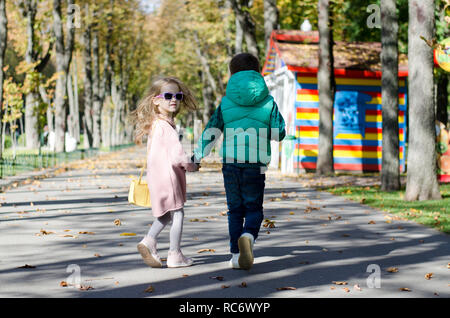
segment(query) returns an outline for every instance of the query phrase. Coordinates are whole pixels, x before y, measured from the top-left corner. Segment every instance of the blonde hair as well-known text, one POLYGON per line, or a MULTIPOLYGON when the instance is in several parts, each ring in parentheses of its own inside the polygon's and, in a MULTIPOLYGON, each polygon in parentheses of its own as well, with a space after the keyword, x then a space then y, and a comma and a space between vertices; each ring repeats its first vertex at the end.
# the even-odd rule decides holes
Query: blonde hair
POLYGON ((161 93, 161 88, 166 84, 172 83, 177 85, 184 96, 179 108, 174 114, 174 118, 184 106, 189 111, 193 111, 197 109, 197 102, 191 91, 189 89, 182 81, 175 77, 163 77, 155 80, 144 96, 139 102, 136 109, 131 113, 132 121, 135 126, 134 135, 134 142, 139 145, 142 144, 142 139, 149 134, 153 123, 159 113, 158 107, 153 102, 154 98, 161 93))

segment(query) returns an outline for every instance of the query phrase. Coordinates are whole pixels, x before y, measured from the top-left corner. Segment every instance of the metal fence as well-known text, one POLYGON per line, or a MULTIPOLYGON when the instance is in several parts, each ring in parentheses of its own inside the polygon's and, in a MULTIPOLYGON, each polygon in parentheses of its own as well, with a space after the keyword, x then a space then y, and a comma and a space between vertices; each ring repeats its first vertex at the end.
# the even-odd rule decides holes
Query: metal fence
POLYGON ((39 154, 18 154, 14 157, 10 156, 5 156, 0 159, 0 179, 6 176, 13 176, 27 171, 31 171, 37 169, 44 169, 59 166, 57 165, 68 163, 75 160, 80 160, 98 155, 98 154, 116 151, 136 145, 134 144, 126 144, 124 145, 112 146, 107 149, 92 148, 84 149, 78 149, 72 152, 63 152, 59 153, 51 152, 47 152, 39 154))

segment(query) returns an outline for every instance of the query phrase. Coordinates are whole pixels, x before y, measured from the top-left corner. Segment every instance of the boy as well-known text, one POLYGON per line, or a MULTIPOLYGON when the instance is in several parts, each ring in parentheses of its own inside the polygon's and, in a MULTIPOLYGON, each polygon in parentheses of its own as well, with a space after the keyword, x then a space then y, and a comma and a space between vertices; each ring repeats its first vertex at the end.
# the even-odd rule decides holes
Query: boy
POLYGON ((224 186, 225 186, 228 210, 228 223, 230 239, 230 249, 232 256, 230 263, 231 268, 251 269, 253 262, 253 246, 263 220, 263 200, 265 184, 265 176, 264 172, 270 160, 270 140, 282 141, 285 136, 285 123, 260 73, 260 67, 258 59, 249 53, 240 53, 233 57, 229 65, 231 76, 226 89, 226 94, 210 119, 194 152, 193 161, 198 162, 208 154, 222 132, 224 135, 222 149, 224 186))

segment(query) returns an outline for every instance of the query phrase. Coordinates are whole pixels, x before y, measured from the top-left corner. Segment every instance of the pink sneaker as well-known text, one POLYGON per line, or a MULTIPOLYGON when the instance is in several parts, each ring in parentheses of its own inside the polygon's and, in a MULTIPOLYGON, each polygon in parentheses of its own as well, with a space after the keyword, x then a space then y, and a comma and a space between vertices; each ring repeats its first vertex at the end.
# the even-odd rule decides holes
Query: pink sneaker
POLYGON ((191 265, 193 264, 193 260, 184 256, 181 251, 170 251, 168 252, 167 263, 167 267, 171 268, 192 266, 191 265))
POLYGON ((138 242, 137 248, 143 259, 145 264, 146 264, 151 267, 156 268, 160 268, 162 267, 162 263, 156 249, 156 242, 153 238, 149 236, 145 236, 143 240, 139 243, 138 242))

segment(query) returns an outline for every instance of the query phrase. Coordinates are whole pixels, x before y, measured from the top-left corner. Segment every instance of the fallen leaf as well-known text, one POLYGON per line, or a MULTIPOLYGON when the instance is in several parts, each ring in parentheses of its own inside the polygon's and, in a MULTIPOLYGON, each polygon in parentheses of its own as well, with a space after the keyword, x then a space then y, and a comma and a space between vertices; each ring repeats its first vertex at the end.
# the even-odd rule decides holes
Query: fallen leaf
POLYGON ((399 288, 400 291, 404 291, 411 292, 412 290, 408 288, 402 287, 404 288, 399 288))
POLYGON ((154 291, 154 287, 151 285, 147 287, 144 291, 144 292, 148 293, 152 293, 154 291))
POLYGON ((86 234, 93 235, 96 233, 92 232, 84 231, 80 231, 79 234, 86 234))
POLYGON ((95 253, 94 256, 99 257, 101 257, 101 255, 97 253, 95 253))
POLYGON ((376 222, 372 220, 367 223, 369 224, 376 224, 376 222))
POLYGON ((215 279, 219 281, 223 281, 224 279, 224 277, 222 276, 213 276, 209 277, 211 279, 215 279))
POLYGON ((359 291, 363 291, 362 290, 358 284, 356 284, 352 287, 355 289, 359 291))
POLYGON ((44 235, 54 234, 54 232, 48 231, 41 229, 40 232, 43 236, 44 235))
POLYGON ((136 233, 130 233, 124 232, 126 233, 121 233, 120 236, 136 236, 136 233))
POLYGON ((264 219, 264 222, 263 227, 268 228, 275 228, 275 221, 273 221, 269 219, 264 219))
POLYGON ((116 226, 120 226, 121 224, 121 223, 120 219, 116 219, 115 218, 114 223, 116 226))
POLYGON ((29 269, 35 268, 37 267, 32 265, 26 264, 24 265, 16 268, 20 268, 29 269))
POLYGON ((68 287, 68 285, 66 281, 61 281, 60 283, 60 287, 68 287))
POLYGON ((92 286, 89 285, 85 286, 87 285, 81 285, 79 288, 79 290, 86 290, 84 291, 94 289, 92 286))
POLYGON ((242 282, 238 287, 242 288, 246 288, 247 287, 247 283, 246 282, 242 282))
POLYGON ((333 281, 332 283, 336 285, 347 285, 348 283, 344 281, 333 281))
POLYGON ((432 278, 433 274, 434 273, 428 273, 425 275, 425 279, 430 280, 432 278))
POLYGON ((281 287, 277 288, 278 291, 289 290, 295 290, 298 288, 288 286, 286 287, 281 287))
POLYGON ((396 267, 388 267, 386 271, 391 273, 395 273, 398 272, 398 268, 396 267))
POLYGON ((215 249, 201 249, 197 251, 197 253, 210 252, 215 252, 215 249))
POLYGON ((343 288, 344 291, 348 293, 349 292, 350 292, 349 288, 345 288, 347 287, 343 288))
POLYGON ((189 222, 207 222, 207 220, 200 219, 196 218, 192 219, 190 219, 189 222))

